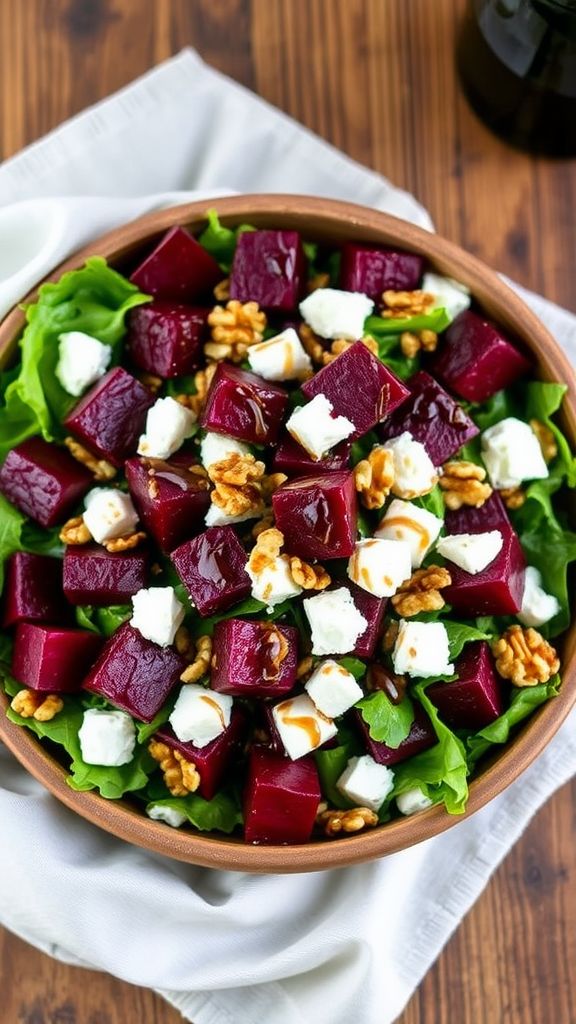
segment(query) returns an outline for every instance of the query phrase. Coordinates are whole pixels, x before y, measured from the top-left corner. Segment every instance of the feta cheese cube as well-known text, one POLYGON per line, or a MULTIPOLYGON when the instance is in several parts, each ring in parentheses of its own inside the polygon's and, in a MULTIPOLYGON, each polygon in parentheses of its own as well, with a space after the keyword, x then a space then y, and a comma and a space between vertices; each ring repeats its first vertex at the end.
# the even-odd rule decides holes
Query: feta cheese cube
POLYGON ((396 803, 398 810, 404 815, 408 816, 422 811, 432 806, 433 801, 427 796, 420 787, 415 787, 397 796, 396 803))
POLYGON ((355 549, 348 563, 347 572, 350 579, 369 593, 381 598, 395 594, 399 586, 411 576, 411 548, 405 541, 370 538, 356 542, 355 549))
POLYGON ((496 489, 501 489, 517 487, 525 480, 545 479, 549 475, 537 436, 528 424, 514 417, 507 417, 483 432, 481 437, 482 455, 492 486, 496 489))
POLYGON ((251 594, 254 598, 263 602, 267 605, 267 609, 270 613, 275 605, 298 595, 302 592, 302 587, 295 583, 291 575, 289 558, 285 555, 279 555, 258 572, 253 571, 249 561, 246 566, 246 570, 252 582, 251 594))
POLYGON ((246 455, 250 453, 250 449, 248 445, 229 436, 212 432, 207 432, 203 438, 200 445, 200 459, 202 464, 206 469, 215 463, 226 459, 232 454, 246 455))
POLYGON ((89 709, 84 712, 83 719, 78 735, 83 760, 88 764, 112 767, 119 767, 128 763, 132 760, 136 743, 136 729, 132 716, 122 711, 112 711, 96 709, 89 709))
POLYGON ((171 725, 178 739, 182 742, 191 742, 196 746, 202 748, 219 736, 229 726, 233 701, 232 697, 206 688, 197 684, 186 684, 181 690, 169 719, 171 725))
POLYGON ((332 404, 324 394, 320 393, 303 406, 296 408, 289 418, 286 424, 287 429, 294 438, 308 453, 315 460, 319 460, 333 447, 352 434, 356 428, 350 420, 343 416, 332 416, 333 408, 332 404))
POLYGON ((394 498, 375 532, 375 537, 384 539, 402 541, 409 545, 411 558, 411 565, 413 569, 419 568, 424 558, 437 539, 443 524, 443 520, 432 513, 409 502, 394 498))
POLYGON ((423 292, 434 294, 435 300, 434 308, 444 308, 453 321, 460 313, 469 308, 471 301, 469 289, 464 285, 451 278, 445 277, 432 273, 426 273, 423 278, 422 287, 423 292))
POLYGON ((247 512, 236 515, 230 515, 213 503, 211 503, 204 520, 207 527, 235 524, 261 516, 262 512, 262 508, 252 508, 247 512))
POLYGON ((124 536, 133 532, 138 521, 138 516, 129 494, 114 488, 94 488, 85 496, 85 510, 83 517, 85 524, 96 542, 101 544, 108 540, 124 536))
POLYGON ((353 650, 359 637, 364 633, 369 624, 356 606, 350 592, 346 587, 330 591, 324 591, 313 597, 303 600, 303 606, 311 629, 312 641, 312 654, 317 655, 344 654, 353 650))
POLYGON ((517 617, 522 624, 528 627, 538 627, 552 619, 560 611, 560 605, 555 596, 547 594, 542 587, 542 577, 540 571, 529 565, 526 569, 525 586, 521 609, 517 617))
POLYGON ((173 808, 159 804, 151 804, 146 809, 146 813, 150 819, 163 822, 175 828, 181 827, 187 820, 187 816, 173 808))
POLYGON ((394 461, 394 483, 392 487, 392 493, 400 498, 407 499, 415 498, 431 491, 438 480, 438 474, 423 444, 415 440, 409 431, 405 431, 399 436, 388 440, 382 447, 392 452, 394 461))
POLYGON ((289 328, 268 340, 252 346, 248 349, 247 357, 252 371, 267 380, 273 381, 296 380, 305 378, 312 369, 312 364, 309 356, 306 352, 294 328, 289 328))
POLYGON ((78 397, 91 385, 103 376, 109 365, 112 354, 112 349, 110 345, 104 344, 88 334, 78 331, 72 331, 59 334, 59 357, 55 372, 60 383, 66 392, 73 396, 78 397))
POLYGON ((130 624, 140 632, 143 637, 163 647, 173 644, 176 632, 182 623, 185 615, 185 608, 176 596, 173 586, 165 587, 152 587, 140 590, 132 597, 133 613, 130 624))
POLYGON ((444 537, 437 543, 437 551, 444 557, 468 573, 475 575, 483 570, 493 562, 503 546, 503 539, 502 534, 498 529, 477 534, 455 534, 444 537))
POLYGON ((305 685, 305 689, 319 711, 324 715, 330 718, 335 718, 343 714, 364 696, 363 691, 352 674, 343 667, 333 660, 329 659, 321 663, 314 671, 305 685))
POLYGON ((349 759, 347 766, 336 782, 336 786, 340 792, 356 806, 364 806, 377 813, 394 786, 394 774, 391 769, 376 762, 369 754, 349 759))
POLYGON ((400 619, 399 630, 392 657, 395 673, 425 678, 440 675, 453 675, 454 665, 450 663, 449 644, 448 635, 444 625, 440 622, 409 622, 400 619))
POLYGON ((306 755, 337 735, 337 729, 334 723, 319 712, 310 697, 306 694, 301 694, 296 697, 285 700, 273 707, 272 712, 275 725, 282 742, 289 757, 294 760, 306 755))
POLYGON ((374 309, 374 302, 365 294, 329 288, 318 288, 300 303, 299 309, 304 321, 321 337, 327 339, 341 338, 354 341, 362 338, 364 331, 364 322, 374 309))
POLYGON ((158 398, 147 414, 145 434, 141 435, 138 447, 138 454, 161 459, 166 459, 180 448, 186 438, 191 436, 196 419, 195 413, 170 397, 158 398))

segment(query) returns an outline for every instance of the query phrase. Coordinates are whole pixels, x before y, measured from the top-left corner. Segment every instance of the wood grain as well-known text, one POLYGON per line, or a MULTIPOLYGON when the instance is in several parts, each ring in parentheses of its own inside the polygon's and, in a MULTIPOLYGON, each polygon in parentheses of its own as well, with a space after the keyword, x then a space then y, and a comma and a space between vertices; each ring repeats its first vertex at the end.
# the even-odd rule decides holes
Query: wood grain
MULTIPOLYGON (((192 45, 216 67, 238 79, 352 155, 414 192, 431 211, 438 230, 516 279, 575 310, 573 271, 576 252, 576 163, 535 160, 511 150, 491 136, 469 111, 458 89, 453 66, 454 37, 466 0, 433 0, 409 0, 244 0, 0 0, 0 156, 4 159, 75 112, 115 90, 183 46, 192 45)), ((576 901, 575 784, 564 788, 537 816, 415 994, 399 1024, 575 1024, 576 901)), ((180 1016, 152 995, 106 977, 57 964, 0 931, 1 1024, 176 1024, 180 1016)))

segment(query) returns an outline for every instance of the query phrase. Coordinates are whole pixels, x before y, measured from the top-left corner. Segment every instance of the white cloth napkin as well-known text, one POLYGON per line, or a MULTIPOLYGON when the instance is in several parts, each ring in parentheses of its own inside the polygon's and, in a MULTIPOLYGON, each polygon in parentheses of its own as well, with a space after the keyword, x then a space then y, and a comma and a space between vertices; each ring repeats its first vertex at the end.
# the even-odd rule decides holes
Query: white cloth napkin
MULTIPOLYGON (((251 876, 189 867, 147 853, 108 836, 62 807, 26 774, 5 750, 0 750, 0 922, 33 944, 64 961, 104 970, 133 983, 154 988, 197 1024, 300 1024, 311 1022, 387 1024, 396 1018, 432 962, 538 807, 576 771, 576 712, 534 765, 498 799, 448 833, 382 861, 338 871, 292 876, 251 876)), ((211 196, 220 191, 298 191, 354 200, 431 227, 428 216, 414 199, 350 160, 242 88, 203 65, 189 50, 69 123, 0 168, 0 309, 5 309, 56 262, 91 237, 143 211, 190 198, 189 188, 211 196)), ((576 318, 546 301, 521 292, 573 357, 576 353, 576 318)))

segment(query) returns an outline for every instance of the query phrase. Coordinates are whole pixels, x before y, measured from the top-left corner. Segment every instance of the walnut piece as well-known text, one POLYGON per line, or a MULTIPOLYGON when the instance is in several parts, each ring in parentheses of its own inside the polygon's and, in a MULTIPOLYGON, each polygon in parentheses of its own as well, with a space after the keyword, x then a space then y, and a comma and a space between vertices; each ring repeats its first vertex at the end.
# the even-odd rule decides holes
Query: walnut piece
POLYGON ((96 458, 89 450, 73 438, 69 436, 64 439, 64 443, 73 458, 91 471, 97 481, 108 481, 116 477, 117 469, 105 460, 96 458))
POLYGON ((517 687, 528 687, 547 682, 559 670, 560 662, 556 651, 542 636, 538 631, 531 627, 524 628, 516 624, 509 627, 500 638, 492 643, 491 648, 496 661, 496 668, 499 674, 517 687))
POLYGON ((392 596, 391 601, 395 611, 405 619, 424 611, 438 610, 445 606, 445 601, 439 590, 451 584, 451 576, 447 569, 433 565, 426 568, 416 570, 408 581, 402 583, 396 594, 392 596))
POLYGON ((429 313, 434 306, 435 296, 422 290, 404 291, 385 290, 382 295, 383 307, 381 311, 381 317, 386 318, 404 319, 429 313))
MULTIPOLYGON (((340 355, 354 345, 356 341, 340 338, 332 341, 331 346, 329 351, 323 351, 322 356, 322 364, 327 365, 335 360, 340 355)), ((378 356, 378 345, 375 339, 368 335, 359 340, 375 355, 378 356)))
POLYGON ((356 833, 367 827, 375 827, 378 823, 378 814, 366 807, 356 807, 348 810, 320 810, 317 816, 317 824, 321 826, 327 836, 335 836, 341 833, 356 833))
POLYGON ((463 505, 476 508, 482 507, 485 502, 493 493, 492 487, 485 482, 486 470, 477 464, 467 461, 449 461, 443 465, 439 480, 439 484, 443 492, 444 503, 449 510, 459 510, 463 505))
POLYGON ((187 630, 183 631, 178 630, 175 639, 177 649, 190 663, 180 676, 180 680, 185 683, 197 683, 201 678, 209 673, 211 662, 213 645, 211 637, 207 635, 199 636, 193 646, 187 630))
POLYGON ((545 462, 549 463, 558 455, 558 448, 556 440, 552 431, 547 425, 537 419, 530 419, 529 424, 536 435, 540 445, 545 462))
POLYGON ((65 523, 62 527, 59 534, 59 538, 65 545, 81 545, 89 543, 93 538, 81 515, 72 518, 65 523))
POLYGON ((375 447, 369 454, 367 458, 358 462, 354 469, 355 485, 363 505, 368 509, 381 509, 394 483, 394 457, 391 451, 382 447, 375 447))
POLYGON ((526 493, 520 486, 510 487, 511 488, 500 489, 499 493, 506 507, 512 510, 522 507, 526 500, 526 493))
POLYGON ((146 533, 142 531, 136 531, 131 534, 128 534, 121 537, 109 539, 103 542, 103 545, 108 552, 113 553, 131 550, 147 539, 146 533))
POLYGON ((227 302, 230 298, 230 277, 226 277, 214 286, 213 293, 214 297, 218 303, 227 302))
POLYGON ((150 755, 159 765, 163 773, 166 786, 172 795, 176 797, 183 797, 197 790, 201 781, 200 776, 194 764, 187 761, 179 751, 173 750, 165 744, 153 738, 149 743, 148 748, 150 755))
POLYGON ((435 351, 437 347, 438 337, 437 333, 428 329, 424 329, 416 332, 405 331, 400 335, 400 345, 403 355, 409 358, 414 358, 422 350, 426 352, 431 352, 435 351))
POLYGON ((208 475, 215 486, 211 494, 211 501, 228 515, 233 516, 242 515, 249 512, 263 510, 263 504, 261 483, 265 470, 264 463, 256 460, 252 454, 242 454, 234 452, 224 459, 209 466, 208 475))
POLYGON ((274 523, 274 517, 271 510, 266 509, 263 518, 256 521, 251 530, 251 535, 256 541, 261 533, 273 527, 274 523))
POLYGON ((238 300, 233 299, 228 301, 225 307, 217 304, 208 315, 212 341, 205 344, 204 351, 207 358, 217 362, 225 358, 239 364, 245 357, 249 347, 262 341, 267 322, 266 314, 259 308, 258 303, 251 301, 243 304, 238 300))
POLYGON ((314 666, 314 659, 309 655, 303 658, 298 662, 296 672, 296 680, 302 680, 308 677, 314 666))
POLYGON ((276 472, 262 476, 261 483, 261 491, 263 499, 267 502, 270 500, 273 494, 288 479, 287 475, 281 472, 276 472))
POLYGON ((32 718, 40 722, 50 721, 64 708, 64 702, 60 697, 54 694, 46 695, 44 693, 27 689, 23 689, 16 694, 12 700, 10 705, 12 709, 23 718, 32 718))
POLYGON ((322 565, 316 564, 312 565, 303 561, 298 556, 290 556, 289 561, 290 569, 290 573, 294 582, 305 590, 311 590, 322 591, 331 584, 331 577, 322 565))
POLYGON ((265 473, 265 466, 263 462, 256 460, 254 455, 232 452, 224 459, 211 464, 208 468, 208 475, 214 484, 225 483, 241 487, 251 481, 260 480, 265 473))
POLYGON ((382 636, 381 645, 383 652, 388 653, 392 651, 396 643, 399 630, 399 622, 394 620, 390 622, 384 631, 382 636))
POLYGON ((273 566, 276 559, 279 555, 284 543, 284 535, 276 528, 272 527, 259 533, 256 540, 256 544, 251 551, 248 564, 253 573, 258 574, 273 566))
POLYGON ((185 407, 192 411, 199 417, 203 409, 210 386, 217 367, 217 363, 213 362, 208 364, 205 368, 197 371, 194 377, 194 385, 196 390, 194 394, 179 394, 175 396, 175 400, 185 407))
POLYGON ((326 272, 319 273, 308 279, 306 287, 308 294, 310 294, 320 288, 325 288, 329 286, 330 282, 330 274, 326 272))
POLYGON ((299 333, 300 339, 305 350, 310 357, 312 361, 318 364, 322 364, 326 350, 319 338, 312 329, 306 323, 299 326, 299 333))
POLYGON ((149 390, 155 394, 161 389, 164 380, 159 376, 146 371, 141 371, 136 374, 138 380, 149 390))

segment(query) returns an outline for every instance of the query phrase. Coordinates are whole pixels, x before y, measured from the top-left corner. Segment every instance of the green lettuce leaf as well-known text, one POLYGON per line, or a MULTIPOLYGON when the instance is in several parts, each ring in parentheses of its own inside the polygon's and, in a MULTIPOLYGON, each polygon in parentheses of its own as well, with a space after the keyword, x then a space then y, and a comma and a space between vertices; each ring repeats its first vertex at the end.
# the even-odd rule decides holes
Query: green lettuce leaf
POLYGON ((353 802, 344 796, 336 786, 337 781, 346 768, 348 760, 353 754, 349 745, 346 744, 331 748, 318 750, 314 754, 319 776, 322 795, 331 806, 341 809, 347 809, 353 807, 353 802))
POLYGON ((446 508, 443 497, 443 493, 438 484, 429 493, 420 496, 412 500, 415 505, 424 509, 439 518, 445 519, 446 508))
POLYGON ((518 416, 522 418, 516 396, 512 389, 505 389, 497 392, 483 403, 478 404, 474 403, 467 406, 465 409, 482 432, 503 419, 512 416, 518 416))
POLYGON ((448 634, 450 658, 454 660, 460 655, 465 645, 470 642, 482 640, 490 640, 493 634, 468 624, 455 622, 448 620, 444 620, 444 625, 448 634))
POLYGON ((398 704, 394 704, 384 691, 378 691, 365 697, 355 705, 361 712, 364 721, 368 724, 370 736, 375 740, 383 743, 396 750, 410 733, 414 720, 414 704, 408 695, 398 704))
POLYGON ((194 793, 186 797, 169 797, 153 800, 148 804, 146 810, 154 806, 170 808, 186 816, 189 822, 196 828, 203 831, 218 831, 230 834, 239 825, 243 824, 243 816, 238 802, 235 796, 221 790, 209 801, 194 793))
POLYGON ((547 683, 515 690, 509 707, 502 715, 489 725, 467 739, 468 757, 469 766, 473 766, 494 744, 505 744, 509 740, 511 729, 532 714, 535 709, 553 697, 557 696, 561 680, 557 675, 547 683))
POLYGON ((535 418, 542 422, 552 431, 558 446, 558 454, 551 466, 551 475, 553 482, 555 477, 566 480, 568 487, 576 487, 576 459, 572 454, 567 440, 551 418, 559 409, 567 389, 567 385, 538 381, 530 381, 526 386, 526 419, 535 418))
POLYGON ((242 224, 232 229, 225 227, 221 224, 217 213, 215 209, 209 209, 206 215, 208 224, 197 240, 202 246, 219 264, 223 271, 230 272, 236 247, 238 235, 243 232, 256 230, 251 225, 242 224))
POLYGON ((376 337, 389 334, 397 334, 407 331, 419 331, 427 329, 438 333, 446 329, 452 321, 445 308, 437 308, 426 314, 405 318, 386 318, 378 316, 370 316, 365 320, 364 329, 365 333, 376 337))
POLYGON ((353 675, 357 681, 363 678, 367 670, 367 666, 365 662, 358 658, 351 656, 347 656, 337 659, 337 663, 353 675))
POLYGON ((25 516, 14 507, 4 496, 0 494, 0 592, 2 591, 4 582, 4 569, 6 560, 16 551, 22 550, 22 543, 21 539, 23 527, 25 523, 25 516))
POLYGON ((76 623, 81 628, 90 630, 108 638, 125 622, 132 616, 132 605, 118 605, 101 607, 87 606, 76 606, 75 611, 76 623))

